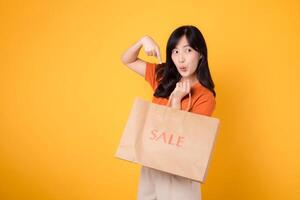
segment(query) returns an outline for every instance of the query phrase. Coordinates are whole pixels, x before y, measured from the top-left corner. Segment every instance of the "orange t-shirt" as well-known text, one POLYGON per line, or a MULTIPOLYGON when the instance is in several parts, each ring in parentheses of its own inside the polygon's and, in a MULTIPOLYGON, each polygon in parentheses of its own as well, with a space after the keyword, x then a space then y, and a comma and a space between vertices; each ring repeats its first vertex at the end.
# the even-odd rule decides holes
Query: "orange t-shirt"
MULTIPOLYGON (((215 99, 212 92, 205 87, 198 81, 197 83, 192 86, 191 87, 191 107, 190 112, 204 115, 211 116, 214 110, 216 103, 215 99)), ((146 66, 145 79, 151 86, 154 92, 158 85, 158 81, 156 80, 155 71, 155 67, 158 65, 155 63, 146 62, 146 66)), ((152 102, 158 104, 163 105, 167 105, 169 99, 165 98, 152 96, 152 102)), ((182 99, 181 104, 181 110, 186 110, 188 105, 189 99, 189 95, 187 95, 182 99)))

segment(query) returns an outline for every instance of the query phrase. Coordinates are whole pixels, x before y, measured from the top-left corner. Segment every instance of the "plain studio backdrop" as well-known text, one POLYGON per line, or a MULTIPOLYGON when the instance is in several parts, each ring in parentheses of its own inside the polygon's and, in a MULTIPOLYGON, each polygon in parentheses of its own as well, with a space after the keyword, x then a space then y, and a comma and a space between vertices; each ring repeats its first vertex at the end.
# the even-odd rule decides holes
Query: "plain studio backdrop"
MULTIPOLYGON (((207 42, 209 66, 216 86, 216 109, 213 115, 221 120, 221 126, 214 151, 206 182, 202 187, 203 200, 279 200, 284 199, 295 200, 300 199, 299 187, 300 183, 300 147, 299 110, 300 62, 299 55, 300 37, 300 2, 295 0, 240 1, 236 0, 220 1, 157 1, 18 1, 13 0, 0 2, 0 95, 0 200, 64 200, 135 199, 140 171, 140 166, 113 158, 135 97, 139 96, 151 101, 152 91, 150 86, 146 81, 121 63, 120 56, 125 50, 144 35, 150 35, 159 44, 164 62, 166 42, 169 36, 174 29, 182 25, 195 25, 201 30, 207 42)), ((142 48, 140 58, 152 62, 157 62, 156 58, 146 56, 142 48)))

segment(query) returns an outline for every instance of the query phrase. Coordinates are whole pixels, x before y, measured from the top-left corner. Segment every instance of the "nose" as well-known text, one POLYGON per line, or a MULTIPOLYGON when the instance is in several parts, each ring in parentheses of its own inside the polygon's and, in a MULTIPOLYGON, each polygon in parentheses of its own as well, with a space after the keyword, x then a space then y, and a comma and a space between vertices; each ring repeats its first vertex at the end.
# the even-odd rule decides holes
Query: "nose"
POLYGON ((183 53, 179 53, 179 57, 178 58, 180 63, 184 62, 185 59, 183 53))

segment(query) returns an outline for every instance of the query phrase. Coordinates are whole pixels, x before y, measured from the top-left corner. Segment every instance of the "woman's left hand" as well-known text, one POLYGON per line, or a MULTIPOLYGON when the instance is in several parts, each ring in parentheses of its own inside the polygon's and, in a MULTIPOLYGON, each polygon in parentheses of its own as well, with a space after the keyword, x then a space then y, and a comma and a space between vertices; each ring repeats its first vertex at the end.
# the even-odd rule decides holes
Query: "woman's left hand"
POLYGON ((186 81, 180 81, 176 83, 176 86, 172 93, 173 93, 173 98, 181 100, 182 98, 188 94, 189 94, 191 88, 190 85, 190 81, 188 80, 184 80, 186 81))

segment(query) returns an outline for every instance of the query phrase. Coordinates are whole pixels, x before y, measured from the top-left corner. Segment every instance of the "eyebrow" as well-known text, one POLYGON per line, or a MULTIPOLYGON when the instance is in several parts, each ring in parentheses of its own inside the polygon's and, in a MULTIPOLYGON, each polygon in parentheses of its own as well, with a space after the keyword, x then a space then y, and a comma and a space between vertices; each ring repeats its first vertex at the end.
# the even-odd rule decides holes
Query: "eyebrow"
MULTIPOLYGON (((182 47, 190 46, 191 45, 187 44, 182 47)), ((177 48, 176 46, 175 48, 177 48)))

